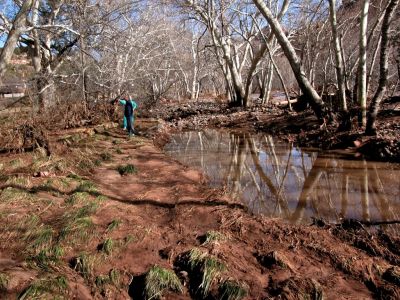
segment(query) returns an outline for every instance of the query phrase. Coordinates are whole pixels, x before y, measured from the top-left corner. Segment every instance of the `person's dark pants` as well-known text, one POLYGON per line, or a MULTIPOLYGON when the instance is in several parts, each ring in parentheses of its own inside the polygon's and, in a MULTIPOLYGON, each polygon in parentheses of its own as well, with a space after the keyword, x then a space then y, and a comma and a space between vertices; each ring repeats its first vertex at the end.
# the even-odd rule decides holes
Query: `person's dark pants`
POLYGON ((128 134, 130 137, 133 133, 132 115, 125 115, 127 122, 127 128, 128 134))

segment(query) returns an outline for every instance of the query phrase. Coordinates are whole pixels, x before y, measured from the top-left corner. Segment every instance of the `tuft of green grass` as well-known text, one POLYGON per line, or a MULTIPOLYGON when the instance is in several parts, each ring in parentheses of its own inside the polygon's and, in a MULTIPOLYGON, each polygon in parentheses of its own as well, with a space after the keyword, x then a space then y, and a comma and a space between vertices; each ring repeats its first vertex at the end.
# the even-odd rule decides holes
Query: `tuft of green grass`
POLYGON ((112 154, 109 152, 102 152, 100 155, 101 160, 107 162, 111 161, 112 159, 112 154))
POLYGON ((33 199, 32 195, 26 192, 26 191, 11 187, 4 188, 0 195, 0 202, 10 203, 11 202, 18 202, 18 203, 32 200, 33 199))
POLYGON ((46 248, 52 242, 54 235, 54 230, 50 226, 44 225, 43 225, 32 231, 28 231, 25 236, 25 241, 26 239, 29 243, 28 249, 32 249, 35 253, 37 253, 46 248))
POLYGON ((119 271, 115 269, 112 269, 108 275, 100 275, 96 277, 95 282, 97 286, 102 286, 108 284, 112 284, 116 286, 118 286, 120 283, 120 278, 121 276, 119 271))
POLYGON ((64 254, 64 249, 60 246, 56 245, 58 246, 56 246, 52 248, 47 248, 42 250, 36 255, 32 256, 28 258, 28 261, 33 262, 36 266, 45 270, 48 270, 50 266, 52 266, 57 265, 60 261, 61 258, 64 254))
POLYGON ((77 187, 75 191, 77 192, 81 192, 96 193, 98 192, 96 185, 93 182, 89 181, 82 181, 78 187, 77 187))
POLYGON ((122 222, 121 220, 117 220, 115 219, 113 220, 109 223, 107 228, 107 232, 110 232, 119 227, 122 222))
POLYGON ((73 222, 78 219, 88 217, 96 212, 98 208, 98 204, 96 201, 92 201, 87 204, 81 207, 75 211, 68 213, 65 215, 65 219, 71 221, 69 222, 73 222))
POLYGON ((190 251, 189 256, 189 263, 192 270, 194 271, 199 270, 202 274, 202 281, 199 287, 204 298, 208 295, 210 288, 213 283, 221 274, 227 270, 226 265, 215 257, 210 255, 206 252, 204 252, 196 248, 195 248, 190 251))
POLYGON ((40 221, 41 221, 39 216, 34 214, 29 214, 31 215, 25 215, 21 220, 19 223, 19 229, 30 228, 34 228, 38 226, 39 226, 40 221))
POLYGON ((80 169, 85 171, 90 170, 94 168, 94 162, 92 160, 88 159, 83 159, 85 160, 80 161, 78 165, 79 169, 80 169))
POLYGON ((11 168, 15 169, 20 167, 22 164, 22 160, 20 158, 16 158, 18 159, 11 160, 9 163, 11 167, 11 168))
POLYGON ((181 283, 179 279, 175 273, 171 270, 166 269, 155 265, 149 271, 146 276, 145 281, 145 291, 147 299, 153 299, 161 297, 164 291, 169 290, 181 293, 183 292, 183 288, 181 283))
POLYGON ((69 175, 68 173, 67 178, 70 178, 78 181, 82 181, 85 179, 80 176, 76 174, 72 173, 70 174, 69 175))
POLYGON ((95 213, 98 207, 98 203, 95 201, 93 201, 74 211, 64 214, 62 222, 65 224, 59 235, 59 240, 65 239, 69 236, 82 239, 87 237, 94 227, 93 220, 89 217, 95 213))
POLYGON ((247 296, 248 294, 249 287, 244 283, 239 282, 234 280, 225 280, 219 288, 220 298, 222 300, 239 300, 247 296))
POLYGON ((115 269, 112 269, 110 272, 109 276, 111 283, 113 283, 115 285, 119 285, 120 283, 121 278, 121 274, 120 274, 119 270, 115 269))
POLYGON ((86 253, 82 253, 75 259, 75 263, 74 270, 75 270, 81 274, 85 279, 90 279, 93 275, 94 266, 97 261, 97 257, 86 253))
POLYGON ((12 176, 11 178, 10 176, 6 182, 6 185, 15 185, 25 187, 27 188, 31 186, 31 182, 29 178, 24 176, 20 177, 16 176, 12 176))
POLYGON ((68 288, 68 282, 65 276, 58 276, 54 278, 49 278, 41 279, 37 280, 32 284, 19 296, 18 300, 31 299, 42 299, 46 298, 47 299, 50 295, 53 300, 56 294, 65 295, 68 288))
POLYGON ((7 288, 9 281, 9 277, 8 275, 4 273, 0 273, 0 291, 5 291, 7 288))
POLYGON ((131 164, 128 164, 124 166, 122 165, 118 166, 117 170, 121 176, 129 174, 136 174, 137 172, 137 170, 135 166, 131 164))
POLYGON ((97 277, 96 275, 95 281, 96 285, 101 287, 102 286, 108 284, 109 284, 110 280, 109 276, 107 275, 98 275, 97 277))
POLYGON ((67 204, 72 205, 79 203, 83 203, 87 201, 89 196, 88 193, 84 192, 75 192, 65 200, 66 205, 67 204))
POLYGON ((108 255, 111 255, 114 249, 115 245, 113 239, 109 238, 107 239, 106 239, 102 245, 101 250, 108 255))
POLYGON ((224 234, 220 232, 211 230, 212 231, 208 231, 205 235, 205 240, 203 244, 204 245, 213 243, 217 243, 222 241, 226 241, 227 240, 227 236, 224 234))
POLYGON ((87 238, 89 234, 92 230, 94 226, 93 222, 90 217, 82 217, 74 220, 70 222, 62 229, 60 233, 59 238, 61 240, 65 239, 70 236, 75 237, 82 239, 87 238))
POLYGON ((197 266, 201 265, 204 260, 208 254, 207 252, 204 252, 197 248, 193 248, 189 253, 189 261, 190 267, 192 270, 197 266))
POLYGON ((137 242, 139 240, 138 237, 131 235, 129 235, 125 237, 124 240, 124 245, 126 246, 133 242, 137 242))

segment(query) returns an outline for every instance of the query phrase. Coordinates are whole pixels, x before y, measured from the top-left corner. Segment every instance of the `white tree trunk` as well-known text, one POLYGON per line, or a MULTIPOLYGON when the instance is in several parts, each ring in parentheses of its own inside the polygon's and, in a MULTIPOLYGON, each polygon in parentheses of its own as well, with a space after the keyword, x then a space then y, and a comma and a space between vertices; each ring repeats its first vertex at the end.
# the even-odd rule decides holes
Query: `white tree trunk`
POLYGON ((347 107, 345 89, 345 84, 343 72, 343 64, 340 45, 338 33, 337 29, 336 6, 336 0, 329 0, 330 12, 330 19, 332 31, 333 41, 335 53, 336 69, 338 88, 341 106, 342 111, 347 111, 347 107))
POLYGON ((253 0, 253 2, 265 18, 271 27, 271 29, 275 36, 290 64, 297 81, 301 90, 309 102, 319 120, 322 122, 325 116, 324 108, 324 104, 322 100, 310 83, 303 70, 301 64, 301 62, 296 53, 295 50, 286 36, 280 24, 266 5, 263 0, 253 0))
POLYGON ((368 122, 367 121, 366 132, 368 134, 376 134, 376 120, 378 112, 379 112, 380 104, 386 91, 387 81, 388 77, 389 37, 390 25, 397 7, 399 3, 399 0, 390 0, 389 4, 386 10, 385 15, 382 26, 381 33, 382 42, 381 40, 380 66, 380 73, 379 84, 376 92, 371 102, 369 109, 368 122))
POLYGON ((361 15, 360 25, 359 46, 359 54, 358 77, 358 94, 357 92, 358 99, 361 109, 361 122, 360 122, 363 127, 366 125, 366 121, 367 93, 366 89, 367 79, 367 70, 366 66, 367 54, 367 33, 368 17, 368 13, 370 2, 369 0, 364 0, 361 15))

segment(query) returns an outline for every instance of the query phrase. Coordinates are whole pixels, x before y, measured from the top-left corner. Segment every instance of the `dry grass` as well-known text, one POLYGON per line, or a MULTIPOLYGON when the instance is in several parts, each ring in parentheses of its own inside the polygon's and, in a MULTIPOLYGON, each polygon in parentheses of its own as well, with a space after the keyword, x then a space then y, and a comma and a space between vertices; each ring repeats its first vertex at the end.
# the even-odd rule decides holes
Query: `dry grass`
POLYGON ((210 255, 206 252, 202 251, 197 248, 195 248, 190 251, 189 256, 189 263, 191 268, 193 272, 200 271, 202 274, 202 279, 201 283, 199 287, 203 296, 205 297, 207 296, 212 285, 215 281, 220 275, 228 269, 225 264, 215 257, 210 255))
POLYGON ((147 299, 156 299, 161 297, 164 291, 168 290, 177 292, 181 293, 183 292, 183 288, 177 275, 171 270, 166 269, 158 266, 153 266, 149 271, 146 276, 145 283, 145 291, 147 299))

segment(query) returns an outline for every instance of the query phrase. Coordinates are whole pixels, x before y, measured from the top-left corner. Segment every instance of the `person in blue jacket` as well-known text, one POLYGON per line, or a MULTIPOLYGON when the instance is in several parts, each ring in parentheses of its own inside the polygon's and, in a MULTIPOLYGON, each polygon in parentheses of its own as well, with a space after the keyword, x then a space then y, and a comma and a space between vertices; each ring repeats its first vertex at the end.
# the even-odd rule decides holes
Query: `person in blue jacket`
POLYGON ((133 130, 134 132, 134 111, 137 107, 137 103, 130 97, 125 97, 125 99, 120 99, 119 102, 122 105, 124 105, 124 128, 126 128, 128 132, 129 137, 130 136, 134 135, 133 130))

